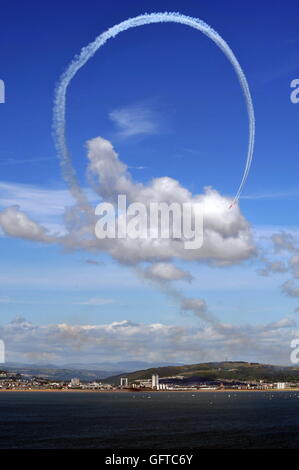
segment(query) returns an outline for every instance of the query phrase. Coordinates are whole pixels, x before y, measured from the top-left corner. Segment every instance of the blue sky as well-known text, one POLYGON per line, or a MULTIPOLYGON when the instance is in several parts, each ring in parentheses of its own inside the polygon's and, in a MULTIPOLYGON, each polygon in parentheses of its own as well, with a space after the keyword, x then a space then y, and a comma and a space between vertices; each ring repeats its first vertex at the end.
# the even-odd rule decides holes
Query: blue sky
MULTIPOLYGON (((299 76, 298 53, 298 4, 294 1, 272 2, 271 7, 261 2, 216 1, 211 4, 204 2, 155 1, 101 2, 87 0, 83 2, 37 2, 3 1, 1 6, 0 55, 0 77, 6 84, 6 103, 0 105, 0 172, 1 209, 17 204, 35 220, 44 224, 54 231, 61 230, 63 208, 72 202, 62 177, 52 135, 52 113, 54 90, 60 75, 80 49, 109 27, 144 12, 173 11, 200 18, 212 26, 228 43, 236 55, 247 77, 254 102, 257 130, 253 166, 240 203, 240 210, 253 228, 259 242, 271 251, 269 237, 282 230, 298 237, 298 106, 290 102, 290 82, 299 76)), ((166 176, 174 178, 193 193, 202 193, 204 186, 213 186, 221 195, 233 197, 241 179, 246 157, 248 125, 243 95, 232 67, 219 49, 199 32, 178 24, 156 24, 130 30, 109 41, 88 63, 72 81, 67 100, 67 137, 80 182, 86 188, 86 140, 100 136, 112 142, 122 161, 127 164, 135 180, 145 183, 155 177, 166 176)), ((0 308, 1 322, 5 324, 18 314, 37 325, 62 323, 95 325, 127 320, 139 323, 159 322, 168 325, 198 326, 198 319, 190 314, 181 314, 178 305, 162 293, 139 279, 133 269, 121 265, 104 253, 90 254, 79 250, 67 253, 59 246, 42 244, 3 235, 1 239, 0 308)), ((194 262, 192 266, 193 282, 185 286, 178 281, 178 288, 191 295, 202 297, 221 321, 236 325, 270 323, 289 316, 293 318, 298 299, 283 294, 280 287, 289 277, 288 272, 262 277, 256 271, 261 268, 260 260, 252 259, 234 266, 217 268, 194 262)), ((192 264, 181 260, 177 264, 184 269, 192 264)))

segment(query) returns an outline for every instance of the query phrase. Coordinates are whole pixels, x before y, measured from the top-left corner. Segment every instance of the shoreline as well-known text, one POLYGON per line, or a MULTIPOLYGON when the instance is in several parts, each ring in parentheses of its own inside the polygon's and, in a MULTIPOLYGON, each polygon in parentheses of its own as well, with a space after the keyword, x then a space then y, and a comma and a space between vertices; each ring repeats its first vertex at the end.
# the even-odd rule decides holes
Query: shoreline
POLYGON ((284 389, 274 389, 242 390, 231 389, 219 390, 207 390, 203 389, 191 390, 143 390, 145 391, 131 389, 127 390, 95 390, 87 389, 89 390, 73 389, 23 389, 25 390, 16 389, 12 390, 8 389, 0 389, 0 393, 26 393, 31 392, 36 393, 40 392, 41 393, 45 392, 56 393, 133 393, 137 394, 166 393, 217 393, 245 393, 274 392, 299 392, 299 388, 288 388, 284 389))

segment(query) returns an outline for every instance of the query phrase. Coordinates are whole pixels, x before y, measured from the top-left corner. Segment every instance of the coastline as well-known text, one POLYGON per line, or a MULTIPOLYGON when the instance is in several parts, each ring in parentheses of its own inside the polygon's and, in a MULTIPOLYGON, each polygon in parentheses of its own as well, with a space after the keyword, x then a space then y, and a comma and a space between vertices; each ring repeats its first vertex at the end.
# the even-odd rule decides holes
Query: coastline
POLYGON ((202 389, 194 390, 145 390, 143 391, 139 390, 137 391, 132 389, 126 390, 94 390, 90 389, 86 390, 78 389, 26 389, 22 390, 18 389, 11 390, 7 389, 0 389, 0 393, 15 393, 13 392, 22 393, 26 393, 30 392, 39 393, 47 392, 60 393, 137 393, 135 394, 141 393, 145 394, 158 393, 207 393, 240 393, 244 393, 273 392, 299 392, 299 388, 287 388, 283 389, 273 389, 241 390, 232 389, 218 390, 206 390, 202 389))

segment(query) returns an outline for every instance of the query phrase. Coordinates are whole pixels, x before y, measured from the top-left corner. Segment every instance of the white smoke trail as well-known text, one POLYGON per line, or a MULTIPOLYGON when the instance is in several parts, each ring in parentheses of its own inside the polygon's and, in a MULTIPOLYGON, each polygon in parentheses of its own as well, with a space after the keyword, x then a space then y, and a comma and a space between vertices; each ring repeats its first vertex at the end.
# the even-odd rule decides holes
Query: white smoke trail
POLYGON ((66 94, 68 86, 75 75, 80 69, 96 52, 101 47, 111 38, 115 37, 120 33, 134 27, 155 23, 173 22, 187 25, 200 31, 207 36, 220 48, 231 63, 236 73, 245 97, 246 104, 249 121, 249 139, 246 163, 241 182, 234 199, 234 203, 238 201, 248 176, 252 160, 255 134, 255 122, 254 111, 249 87, 244 73, 237 59, 227 43, 223 40, 219 34, 203 21, 199 19, 172 12, 166 12, 162 13, 154 13, 141 15, 127 20, 109 29, 100 35, 92 42, 81 50, 80 54, 76 56, 62 76, 56 90, 53 122, 55 142, 60 157, 63 174, 69 186, 70 190, 80 205, 88 209, 89 205, 86 197, 77 180, 75 169, 73 167, 70 154, 67 147, 66 140, 66 121, 65 117, 66 99, 66 94))

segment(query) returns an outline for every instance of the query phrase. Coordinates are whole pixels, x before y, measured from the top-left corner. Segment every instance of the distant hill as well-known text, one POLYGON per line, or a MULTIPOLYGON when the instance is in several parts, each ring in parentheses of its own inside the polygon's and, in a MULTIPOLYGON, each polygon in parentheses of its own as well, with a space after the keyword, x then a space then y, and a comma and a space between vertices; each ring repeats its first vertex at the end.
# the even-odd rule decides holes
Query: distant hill
MULTIPOLYGON (((26 376, 30 377, 34 376, 43 378, 55 381, 68 381, 72 378, 76 377, 83 381, 101 380, 115 373, 115 371, 92 370, 86 369, 71 369, 57 368, 54 366, 33 366, 28 365, 10 366, 3 364, 1 367, 1 369, 6 371, 20 374, 26 376)), ((121 374, 121 371, 117 371, 118 374, 121 374)))
MULTIPOLYGON (((163 367, 168 366, 177 366, 184 365, 181 363, 158 362, 132 361, 121 361, 117 362, 109 362, 87 363, 88 364, 80 363, 67 363, 60 367, 67 369, 82 369, 111 371, 115 371, 115 375, 118 371, 129 372, 133 372, 137 370, 143 369, 163 367)), ((53 367, 58 367, 57 365, 53 367)))
MULTIPOLYGON (((172 380, 172 382, 193 383, 223 381, 249 381, 262 380, 272 382, 299 382, 299 367, 291 366, 280 366, 246 362, 240 361, 228 361, 224 362, 212 362, 195 364, 178 366, 169 366, 145 369, 125 374, 131 383, 137 380, 151 378, 152 374, 157 373, 160 377, 183 376, 184 380, 172 380)), ((108 377, 104 381, 113 384, 118 384, 122 374, 108 377)))
POLYGON ((52 380, 63 380, 67 381, 74 377, 76 377, 83 381, 99 379, 102 380, 112 375, 120 376, 132 372, 139 368, 158 367, 168 365, 170 364, 161 362, 151 363, 140 361, 123 361, 114 363, 113 362, 91 363, 87 364, 79 363, 74 363, 61 365, 47 364, 27 364, 8 362, 2 365, 1 368, 7 371, 21 374, 27 376, 37 376, 52 380))
POLYGON ((184 365, 165 365, 165 363, 151 363, 139 361, 128 361, 130 362, 81 364, 68 364, 61 366, 49 364, 45 365, 31 364, 5 363, 0 367, 2 369, 27 376, 37 376, 52 380, 68 381, 75 376, 82 381, 102 380, 100 381, 113 384, 119 384, 121 375, 129 378, 129 382, 131 383, 139 379, 150 379, 153 373, 157 373, 161 377, 183 376, 183 379, 172 379, 164 382, 182 384, 215 383, 223 381, 242 382, 260 380, 271 382, 299 382, 299 367, 293 366, 280 366, 238 361, 214 362, 184 365), (141 370, 132 369, 141 365, 141 370), (102 364, 103 369, 99 369, 102 364), (109 364, 112 367, 108 369, 109 364))

